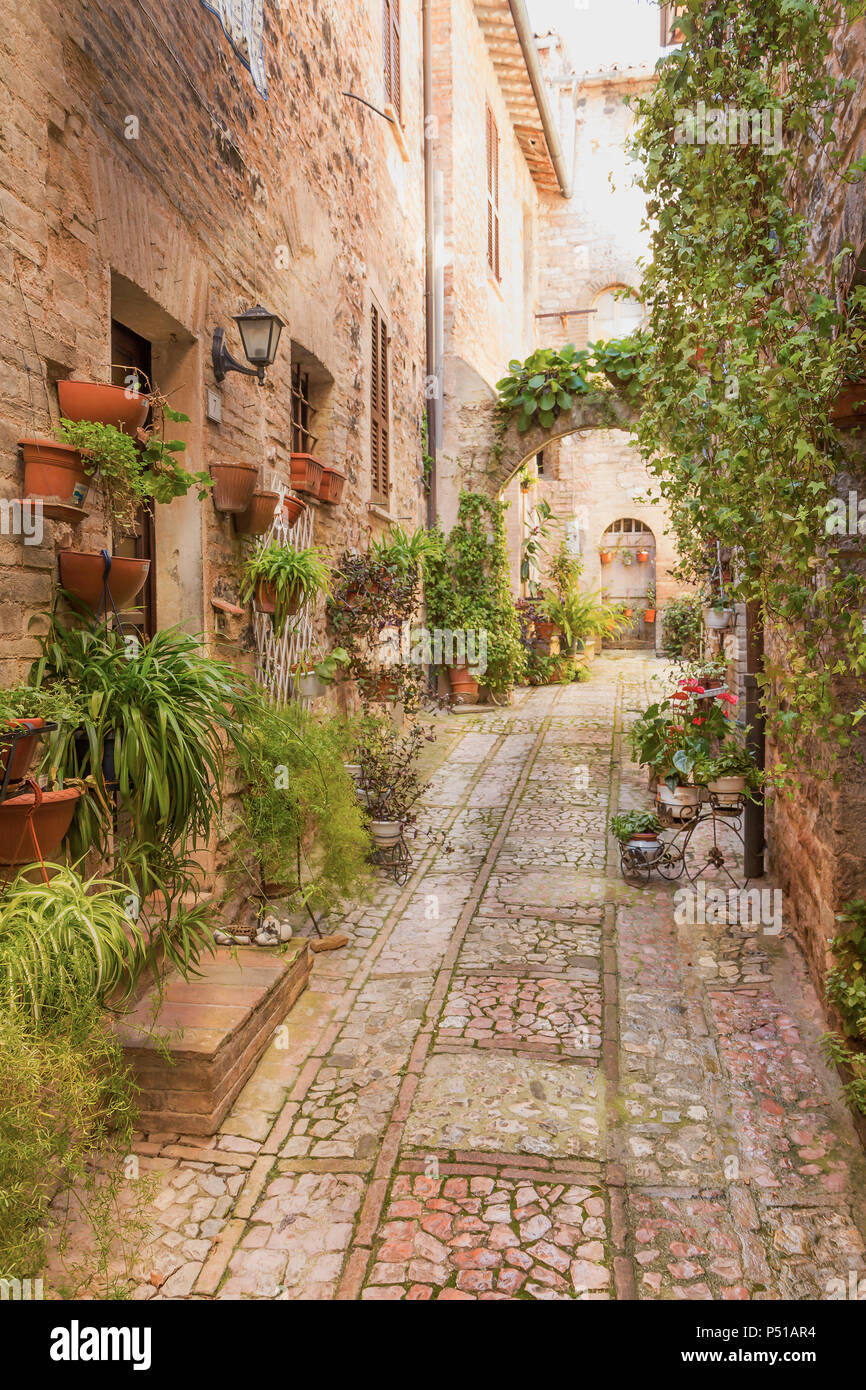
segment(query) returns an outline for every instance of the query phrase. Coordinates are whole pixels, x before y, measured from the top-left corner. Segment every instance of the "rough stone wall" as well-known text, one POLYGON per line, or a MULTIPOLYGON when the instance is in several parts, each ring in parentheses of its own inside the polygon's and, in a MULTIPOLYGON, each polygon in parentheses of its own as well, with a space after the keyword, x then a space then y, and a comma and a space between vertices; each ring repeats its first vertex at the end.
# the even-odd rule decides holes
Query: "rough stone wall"
MULTIPOLYGON (((95 0, 39 1, 6 13, 0 40, 3 103, 0 322, 0 496, 20 497, 23 473, 16 449, 19 436, 48 435, 59 414, 54 383, 59 377, 108 378, 111 315, 154 342, 155 377, 192 421, 183 428, 191 468, 236 458, 259 464, 264 479, 288 477, 291 344, 316 357, 322 370, 319 456, 348 470, 344 501, 337 509, 316 508, 313 538, 335 554, 386 524, 370 511, 369 372, 371 296, 388 317, 391 335, 392 513, 413 526, 419 519, 424 358, 423 158, 420 2, 404 0, 402 34, 403 136, 344 90, 383 105, 381 5, 375 0, 264 3, 268 98, 263 99, 214 15, 198 0, 164 0, 149 23, 143 10, 95 0), (243 357, 232 315, 258 300, 286 320, 279 356, 264 387, 233 373, 221 387, 222 424, 205 419, 205 389, 215 387, 210 357, 213 328, 225 325, 231 351, 243 357)), ((243 550, 229 520, 192 496, 157 511, 159 625, 178 621, 213 637, 211 596, 235 594, 243 550)), ((96 549, 110 542, 110 525, 97 506, 77 528, 47 520, 43 546, 26 548, 18 536, 0 535, 0 683, 10 684, 24 675, 35 646, 26 626, 33 613, 49 607, 57 548, 96 549)), ((219 649, 230 654, 250 645, 237 622, 219 649)))
POLYGON ((474 466, 474 408, 493 398, 495 382, 503 376, 510 358, 526 355, 534 345, 532 308, 534 301, 534 227, 539 197, 517 140, 493 64, 470 0, 434 0, 434 105, 438 128, 436 163, 442 177, 444 288, 444 388, 442 441, 438 461, 440 514, 447 529, 455 520, 460 487, 480 485, 474 466), (501 277, 498 282, 488 267, 487 256, 486 108, 489 103, 498 127, 501 230, 501 277))

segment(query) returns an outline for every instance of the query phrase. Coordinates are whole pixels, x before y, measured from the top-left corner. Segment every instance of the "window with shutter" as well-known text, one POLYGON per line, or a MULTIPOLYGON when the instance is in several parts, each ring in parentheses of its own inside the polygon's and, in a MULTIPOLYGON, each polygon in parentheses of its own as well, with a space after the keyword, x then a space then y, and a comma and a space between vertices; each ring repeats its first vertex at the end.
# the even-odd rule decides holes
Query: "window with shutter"
POLYGON ((389 410, 389 352, 387 323, 375 303, 371 308, 371 499, 377 505, 388 506, 390 497, 389 410))
POLYGON ((500 221, 499 198, 499 142, 498 129, 492 111, 488 105, 486 113, 487 183, 487 209, 488 213, 487 230, 488 241, 487 250, 488 264, 496 279, 500 280, 500 221))
POLYGON ((383 0, 383 55, 385 100, 393 109, 398 121, 401 120, 401 77, 399 0, 383 0))

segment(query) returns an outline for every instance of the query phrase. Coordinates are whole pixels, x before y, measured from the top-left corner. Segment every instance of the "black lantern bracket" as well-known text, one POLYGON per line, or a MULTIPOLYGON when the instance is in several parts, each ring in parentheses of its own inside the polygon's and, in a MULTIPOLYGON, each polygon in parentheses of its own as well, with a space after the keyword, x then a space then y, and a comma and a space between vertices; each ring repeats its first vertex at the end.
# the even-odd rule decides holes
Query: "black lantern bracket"
POLYGON ((264 383, 266 370, 275 360, 282 330, 285 325, 280 317, 257 304, 253 308, 235 316, 249 366, 245 366, 228 351, 225 340, 225 328, 219 327, 215 328, 212 349, 212 361, 216 382, 220 384, 231 371, 245 375, 257 377, 260 384, 264 383))
POLYGON ((228 350, 225 341, 225 330, 221 327, 217 327, 214 332, 212 351, 212 359, 215 378, 218 384, 222 383, 231 370, 245 375, 258 377, 260 384, 264 382, 265 370, 263 364, 256 368, 243 366, 228 350))

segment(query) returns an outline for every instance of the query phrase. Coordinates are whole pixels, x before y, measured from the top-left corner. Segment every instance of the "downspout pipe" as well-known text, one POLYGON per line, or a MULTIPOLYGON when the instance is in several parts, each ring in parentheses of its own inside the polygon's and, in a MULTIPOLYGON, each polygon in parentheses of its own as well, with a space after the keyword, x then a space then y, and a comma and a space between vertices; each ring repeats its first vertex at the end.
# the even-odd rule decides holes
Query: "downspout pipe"
POLYGON ((562 195, 570 199, 573 191, 571 174, 567 167, 558 127, 549 99, 534 35, 534 30, 527 11, 525 0, 508 0, 509 6, 523 54, 535 98, 541 118, 545 138, 562 195))
POLYGON ((436 456, 438 413, 439 407, 437 377, 435 320, 435 217, 433 114, 433 35, 432 0, 422 0, 424 156, 425 231, 425 301, 426 369, 425 395, 427 422, 427 453, 431 460, 428 484, 427 511, 428 526, 435 525, 437 518, 437 469, 436 456))

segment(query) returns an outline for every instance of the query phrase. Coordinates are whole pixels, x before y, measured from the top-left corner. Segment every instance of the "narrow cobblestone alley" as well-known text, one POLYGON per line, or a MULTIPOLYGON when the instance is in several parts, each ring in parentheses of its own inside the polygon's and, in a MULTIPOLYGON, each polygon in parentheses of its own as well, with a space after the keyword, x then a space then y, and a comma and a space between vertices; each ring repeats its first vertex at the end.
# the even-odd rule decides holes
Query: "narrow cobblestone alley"
POLYGON ((675 926, 671 884, 629 888, 605 838, 609 806, 645 805, 645 784, 621 747, 623 730, 664 669, 654 658, 599 658, 587 684, 531 691, 510 708, 442 718, 434 775, 416 845, 417 871, 403 890, 377 878, 376 904, 351 914, 347 950, 317 956, 313 980, 214 1141, 150 1134, 139 1144, 142 1165, 158 1182, 150 1244, 141 1262, 136 1298, 430 1299, 516 1298, 669 1299, 827 1298, 830 1283, 863 1268, 864 1161, 837 1086, 819 1056, 819 1007, 793 942, 752 928, 675 926))

